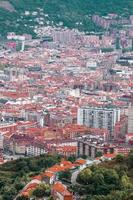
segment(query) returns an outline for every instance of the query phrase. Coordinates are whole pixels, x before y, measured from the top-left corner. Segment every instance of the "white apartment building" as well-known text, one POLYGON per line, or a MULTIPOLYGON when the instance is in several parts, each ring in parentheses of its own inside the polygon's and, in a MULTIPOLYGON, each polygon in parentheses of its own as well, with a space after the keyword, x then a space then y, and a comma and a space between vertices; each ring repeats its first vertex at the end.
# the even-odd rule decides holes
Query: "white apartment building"
POLYGON ((128 133, 133 133, 133 107, 132 102, 129 106, 128 111, 128 133))
POLYGON ((94 107, 88 106, 86 107, 82 107, 78 109, 78 112, 77 121, 79 125, 85 125, 91 128, 103 128, 107 129, 110 133, 110 137, 112 138, 113 137, 114 127, 116 123, 116 122, 120 121, 120 109, 112 106, 100 107, 94 107))
POLYGON ((33 145, 28 145, 26 148, 26 155, 29 156, 38 156, 42 154, 46 154, 47 152, 47 150, 43 147, 41 147, 33 145))
POLYGON ((1 151, 4 147, 4 142, 3 144, 4 138, 4 136, 1 132, 0 135, 0 149, 1 151))

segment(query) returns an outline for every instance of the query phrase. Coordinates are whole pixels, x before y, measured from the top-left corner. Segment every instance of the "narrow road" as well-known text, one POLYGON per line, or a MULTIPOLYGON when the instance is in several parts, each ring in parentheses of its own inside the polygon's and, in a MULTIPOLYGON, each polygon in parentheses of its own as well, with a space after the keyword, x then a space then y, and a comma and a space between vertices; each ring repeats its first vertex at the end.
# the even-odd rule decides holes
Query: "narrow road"
POLYGON ((94 161, 90 160, 88 160, 86 165, 85 165, 79 169, 73 172, 71 178, 71 182, 73 185, 76 184, 76 180, 78 175, 80 172, 81 171, 85 168, 90 166, 94 164, 94 161))

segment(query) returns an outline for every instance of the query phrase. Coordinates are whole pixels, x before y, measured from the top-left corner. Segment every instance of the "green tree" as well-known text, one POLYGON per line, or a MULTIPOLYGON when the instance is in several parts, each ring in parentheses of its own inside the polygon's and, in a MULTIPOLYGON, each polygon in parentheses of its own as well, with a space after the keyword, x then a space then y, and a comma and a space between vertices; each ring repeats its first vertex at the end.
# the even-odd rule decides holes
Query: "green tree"
POLYGON ((125 158, 123 154, 118 154, 115 159, 118 163, 119 161, 119 163, 124 161, 124 157, 125 158))
POLYGON ((128 164, 131 169, 133 166, 133 153, 131 153, 133 152, 129 153, 128 158, 128 164))
POLYGON ((67 179, 65 180, 70 180, 72 175, 73 174, 69 171, 71 170, 66 170, 62 172, 60 172, 59 177, 60 180, 67 179))
POLYGON ((0 180, 0 188, 2 188, 5 184, 6 183, 2 180, 0 180))
POLYGON ((128 168, 126 164, 122 164, 120 165, 116 165, 114 168, 117 173, 121 179, 122 176, 127 174, 128 168))
POLYGON ((30 199, 26 196, 25 196, 21 195, 23 196, 19 196, 15 199, 18 200, 28 200, 30 199))
POLYGON ((47 196, 51 195, 50 194, 50 187, 49 186, 45 184, 43 184, 39 185, 32 193, 33 198, 34 197, 41 198, 47 196))
POLYGON ((104 177, 102 173, 100 173, 96 172, 95 174, 94 172, 93 179, 94 186, 95 184, 96 186, 101 184, 102 186, 105 182, 104 181, 104 177))
POLYGON ((19 191, 24 187, 24 184, 20 182, 16 182, 14 186, 15 186, 16 190, 19 191))
POLYGON ((128 192, 127 196, 128 195, 126 199, 127 200, 133 200, 133 193, 131 191, 130 195, 128 192))
POLYGON ((130 181, 129 177, 127 175, 123 175, 121 179, 121 185, 122 189, 132 189, 133 187, 133 186, 130 181))
POLYGON ((19 162, 16 162, 15 170, 17 170, 15 171, 23 170, 27 172, 28 171, 27 167, 28 169, 27 163, 25 159, 20 158, 18 161, 19 162))
POLYGON ((47 199, 49 200, 53 200, 55 199, 51 196, 47 199))
POLYGON ((85 168, 87 169, 82 170, 79 174, 77 178, 77 180, 79 183, 88 184, 92 181, 92 172, 89 168, 85 168))
POLYGON ((32 171, 39 171, 40 169, 40 165, 37 164, 36 160, 33 159, 32 161, 32 159, 28 161, 28 166, 31 172, 32 171))
POLYGON ((76 157, 74 156, 70 156, 69 158, 68 156, 68 161, 73 162, 77 161, 76 160, 76 157))
POLYGON ((6 188, 3 196, 3 200, 10 200, 14 198, 14 197, 17 193, 16 189, 13 187, 7 189, 6 188))
POLYGON ((96 157, 100 157, 104 154, 100 151, 99 151, 96 153, 96 157))
POLYGON ((114 169, 105 169, 104 172, 104 179, 107 184, 113 184, 118 185, 119 183, 119 177, 117 173, 114 169))

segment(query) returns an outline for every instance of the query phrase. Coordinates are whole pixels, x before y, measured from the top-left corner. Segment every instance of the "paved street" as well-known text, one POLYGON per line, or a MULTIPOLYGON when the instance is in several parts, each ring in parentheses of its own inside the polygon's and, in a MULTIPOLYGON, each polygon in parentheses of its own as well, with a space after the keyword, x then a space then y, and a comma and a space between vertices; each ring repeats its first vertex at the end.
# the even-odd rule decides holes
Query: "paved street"
POLYGON ((81 168, 77 170, 72 173, 71 182, 73 185, 76 184, 76 180, 78 175, 80 172, 81 171, 85 168, 94 164, 95 161, 89 160, 87 160, 87 164, 85 165, 81 168))

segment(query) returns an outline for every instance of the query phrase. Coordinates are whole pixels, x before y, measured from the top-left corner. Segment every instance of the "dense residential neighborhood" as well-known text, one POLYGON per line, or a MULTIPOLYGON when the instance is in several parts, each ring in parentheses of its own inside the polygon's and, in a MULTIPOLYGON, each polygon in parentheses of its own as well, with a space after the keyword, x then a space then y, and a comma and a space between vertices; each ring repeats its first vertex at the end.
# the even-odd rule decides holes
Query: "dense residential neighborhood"
POLYGON ((103 0, 99 2, 99 8, 94 0, 81 2, 81 0, 77 0, 77 5, 72 1, 61 2, 58 0, 49 2, 38 0, 33 3, 27 2, 25 0, 17 1, 8 0, 10 1, 0 1, 0 200, 83 200, 133 200, 132 188, 133 174, 132 170, 133 164, 133 54, 133 23, 132 2, 123 0, 121 2, 110 0, 110 3, 103 0))

